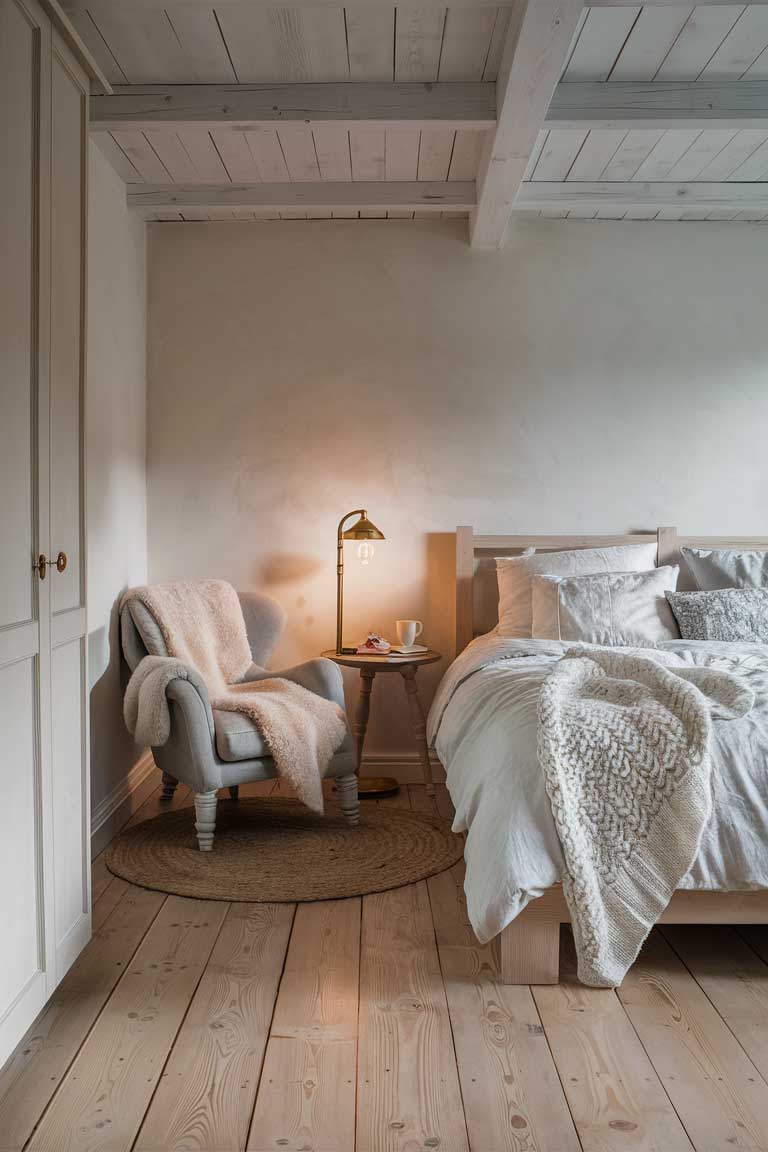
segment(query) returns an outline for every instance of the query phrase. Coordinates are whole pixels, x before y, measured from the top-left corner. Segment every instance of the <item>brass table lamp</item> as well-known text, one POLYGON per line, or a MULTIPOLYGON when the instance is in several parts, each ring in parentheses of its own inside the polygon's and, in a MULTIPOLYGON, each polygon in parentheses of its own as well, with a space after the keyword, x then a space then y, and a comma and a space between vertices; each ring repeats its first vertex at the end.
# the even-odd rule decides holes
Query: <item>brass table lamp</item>
MULTIPOLYGON (((343 586, 344 564, 343 546, 345 540, 359 540, 358 557, 362 563, 367 565, 373 557, 374 549, 373 541, 385 539, 384 534, 369 520, 366 509, 358 509, 345 514, 339 522, 337 533, 337 610, 336 655, 356 655, 356 648, 343 648, 343 586), (360 518, 348 528, 344 530, 344 525, 353 515, 360 518)), ((360 775, 360 767, 358 763, 358 794, 361 798, 393 795, 399 791, 399 783, 392 777, 365 777, 360 775)))
POLYGON ((356 648, 344 648, 342 636, 343 632, 343 582, 344 568, 343 545, 345 540, 359 540, 358 555, 363 564, 367 564, 372 557, 374 548, 372 541, 385 539, 383 533, 368 519, 366 510, 360 509, 345 514, 339 522, 337 533, 337 612, 336 651, 338 655, 356 653, 356 648), (344 525, 349 518, 356 515, 360 517, 352 526, 345 530, 344 525))

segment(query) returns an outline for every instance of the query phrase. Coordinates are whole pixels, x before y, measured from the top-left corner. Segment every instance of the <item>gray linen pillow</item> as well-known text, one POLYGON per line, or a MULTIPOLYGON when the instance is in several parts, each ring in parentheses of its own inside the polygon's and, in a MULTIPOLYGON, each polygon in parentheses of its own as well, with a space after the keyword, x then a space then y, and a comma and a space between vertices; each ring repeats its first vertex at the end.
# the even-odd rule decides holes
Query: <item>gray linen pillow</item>
POLYGON ((768 551, 725 549, 707 549, 682 546, 681 553, 699 589, 703 591, 730 588, 768 588, 768 551))
POLYGON ((718 590, 690 592, 667 592, 666 595, 679 626, 681 635, 685 639, 737 642, 759 642, 768 643, 768 589, 738 588, 727 588, 718 590))

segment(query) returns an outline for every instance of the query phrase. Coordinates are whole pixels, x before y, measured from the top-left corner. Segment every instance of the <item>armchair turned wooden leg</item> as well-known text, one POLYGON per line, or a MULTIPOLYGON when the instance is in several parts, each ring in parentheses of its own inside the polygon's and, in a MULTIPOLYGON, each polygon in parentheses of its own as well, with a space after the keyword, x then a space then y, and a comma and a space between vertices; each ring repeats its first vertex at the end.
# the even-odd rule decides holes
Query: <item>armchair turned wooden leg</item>
POLYGON ((358 826, 359 820, 358 779, 354 773, 345 776, 337 777, 336 784, 341 810, 347 821, 352 826, 358 826))
POLYGON ((160 800, 168 802, 172 800, 179 780, 163 770, 162 775, 162 790, 160 800))
POLYGON ((239 797, 239 785, 235 785, 233 786, 229 786, 228 790, 231 800, 238 801, 239 797))
POLYGON ((205 793, 197 793, 195 797, 196 830, 199 848, 200 852, 211 851, 213 846, 216 818, 217 800, 216 789, 205 793))

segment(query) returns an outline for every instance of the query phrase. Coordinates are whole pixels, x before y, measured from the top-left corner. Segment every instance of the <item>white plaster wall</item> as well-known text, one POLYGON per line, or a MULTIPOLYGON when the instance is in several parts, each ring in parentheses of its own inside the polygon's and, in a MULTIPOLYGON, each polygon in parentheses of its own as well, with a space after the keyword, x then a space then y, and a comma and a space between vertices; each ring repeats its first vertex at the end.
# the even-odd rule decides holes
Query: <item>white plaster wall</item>
MULTIPOLYGON (((315 654, 334 644, 335 530, 340 513, 363 505, 387 536, 369 569, 347 563, 348 640, 375 626, 391 635, 396 617, 422 617, 425 641, 448 653, 453 643, 453 529, 464 522, 486 531, 620 532, 671 523, 688 532, 768 532, 768 325, 766 319, 768 228, 752 225, 523 221, 513 227, 504 251, 493 255, 468 249, 464 223, 150 224, 148 379, 149 573, 153 580, 210 574, 274 594, 289 611, 290 625, 276 658, 285 663, 315 654)), ((376 684, 368 751, 395 753, 411 749, 399 683, 376 684)), ((429 693, 440 670, 421 673, 429 693)))
POLYGON ((93 810, 120 785, 141 754, 124 729, 116 604, 124 587, 147 581, 146 522, 146 289, 145 224, 125 210, 125 186, 97 148, 91 143, 89 191, 87 402, 86 406, 89 623, 89 663, 91 732, 91 786, 93 810))

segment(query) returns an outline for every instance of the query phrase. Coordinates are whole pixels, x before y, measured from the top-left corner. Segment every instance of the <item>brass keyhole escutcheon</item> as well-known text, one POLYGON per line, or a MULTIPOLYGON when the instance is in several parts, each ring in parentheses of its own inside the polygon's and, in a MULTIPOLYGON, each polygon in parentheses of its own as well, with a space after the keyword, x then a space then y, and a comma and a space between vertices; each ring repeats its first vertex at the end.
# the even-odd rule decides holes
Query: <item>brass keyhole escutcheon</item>
POLYGON ((33 570, 37 570, 40 580, 44 580, 46 576, 46 571, 47 567, 55 567, 59 573, 64 572, 67 566, 68 560, 66 553, 60 550, 55 561, 48 561, 45 554, 41 553, 33 566, 33 570))

